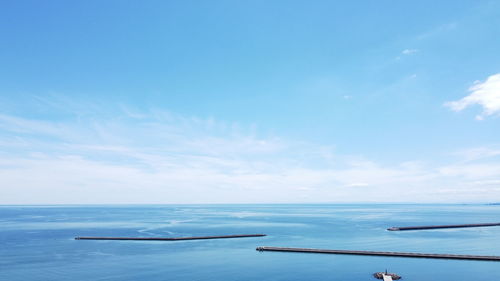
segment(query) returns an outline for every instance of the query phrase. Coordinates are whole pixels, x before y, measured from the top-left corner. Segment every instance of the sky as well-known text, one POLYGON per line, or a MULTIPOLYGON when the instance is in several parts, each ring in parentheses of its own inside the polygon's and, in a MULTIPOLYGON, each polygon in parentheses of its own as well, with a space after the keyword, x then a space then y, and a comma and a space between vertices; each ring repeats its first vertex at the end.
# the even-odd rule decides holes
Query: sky
POLYGON ((191 204, 214 203, 365 203, 369 202, 464 203, 500 202, 500 1, 278 1, 112 1, 35 1, 19 0, 0 2, 0 204, 191 204))

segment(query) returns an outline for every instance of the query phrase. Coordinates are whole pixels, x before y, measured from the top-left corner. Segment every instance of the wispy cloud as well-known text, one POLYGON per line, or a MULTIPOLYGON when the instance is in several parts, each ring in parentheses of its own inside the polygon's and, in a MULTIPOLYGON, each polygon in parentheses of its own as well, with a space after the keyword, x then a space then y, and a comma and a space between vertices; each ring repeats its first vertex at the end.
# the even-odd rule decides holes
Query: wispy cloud
POLYGON ((496 146, 488 146, 484 147, 479 147, 468 149, 456 152, 455 155, 459 156, 460 157, 465 161, 463 162, 469 162, 473 161, 486 159, 494 157, 500 156, 500 147, 496 146))
POLYGON ((416 53, 420 51, 417 49, 406 49, 402 51, 401 54, 406 55, 411 55, 416 53))
POLYGON ((56 203, 238 203, 281 202, 342 202, 365 201, 383 202, 406 201, 454 201, 466 199, 464 189, 492 189, 489 194, 473 200, 486 200, 500 194, 495 188, 500 164, 489 165, 479 162, 481 155, 496 153, 491 151, 473 151, 462 157, 474 158, 475 163, 456 162, 441 166, 415 161, 389 165, 365 158, 339 154, 334 147, 286 139, 277 136, 260 134, 256 125, 245 125, 222 121, 211 118, 189 117, 159 110, 142 111, 123 108, 105 116, 89 112, 60 120, 34 120, 17 116, 0 115, 0 204, 31 203, 47 204, 56 203), (451 190, 446 196, 434 197, 443 190, 451 190))
POLYGON ((416 36, 417 41, 418 40, 423 40, 431 38, 439 35, 443 33, 444 32, 448 32, 454 30, 458 27, 458 23, 456 22, 451 22, 449 23, 443 24, 435 27, 420 34, 416 36))
POLYGON ((469 95, 459 100, 445 103, 445 105, 455 111, 461 111, 470 106, 476 104, 481 105, 483 109, 482 113, 476 116, 476 120, 483 120, 487 116, 495 115, 500 113, 500 73, 493 75, 489 76, 484 82, 476 81, 473 86, 469 88, 469 92, 472 92, 469 95))

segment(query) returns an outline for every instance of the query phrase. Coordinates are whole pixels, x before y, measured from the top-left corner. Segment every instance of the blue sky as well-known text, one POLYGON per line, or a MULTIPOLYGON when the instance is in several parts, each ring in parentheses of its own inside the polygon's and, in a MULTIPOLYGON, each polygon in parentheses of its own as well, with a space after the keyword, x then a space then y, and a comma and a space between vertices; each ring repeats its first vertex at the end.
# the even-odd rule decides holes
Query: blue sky
POLYGON ((0 6, 0 204, 173 203, 418 202, 500 202, 500 1, 351 1, 343 3, 331 1, 9 1, 0 6))

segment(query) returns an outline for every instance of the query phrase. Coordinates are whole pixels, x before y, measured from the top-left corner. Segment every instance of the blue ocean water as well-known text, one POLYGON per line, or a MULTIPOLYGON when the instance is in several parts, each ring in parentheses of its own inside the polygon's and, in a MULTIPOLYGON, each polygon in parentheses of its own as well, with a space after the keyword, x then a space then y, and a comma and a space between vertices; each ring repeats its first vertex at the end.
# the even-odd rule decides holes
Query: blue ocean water
POLYGON ((500 262, 447 260, 267 252, 259 252, 254 249, 259 246, 307 247, 314 248, 489 255, 500 255, 500 227, 394 232, 384 230, 392 226, 500 222, 500 205, 342 205, 186 205, 114 206, 0 206, 0 280, 10 281, 53 280, 138 280, 145 281, 168 280, 185 281, 202 280, 332 280, 353 281, 374 280, 372 273, 385 270, 398 273, 407 281, 428 280, 451 281, 480 280, 500 280, 500 262), (97 241, 73 240, 77 236, 112 236, 171 237, 265 233, 268 237, 187 241, 97 241))

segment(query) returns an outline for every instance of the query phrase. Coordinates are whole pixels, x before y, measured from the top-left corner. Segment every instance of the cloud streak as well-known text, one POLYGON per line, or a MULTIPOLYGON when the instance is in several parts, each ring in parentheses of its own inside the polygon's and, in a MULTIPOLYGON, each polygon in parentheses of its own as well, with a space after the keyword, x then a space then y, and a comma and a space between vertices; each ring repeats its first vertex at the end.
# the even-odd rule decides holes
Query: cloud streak
POLYGON ((411 55, 416 53, 420 50, 416 49, 406 49, 401 52, 404 55, 411 55))
POLYGON ((471 197, 475 200, 486 200, 500 193, 495 184, 499 179, 498 164, 487 166, 480 162, 485 156, 497 153, 480 148, 462 153, 468 162, 460 162, 439 166, 417 161, 384 165, 368 159, 339 154, 333 147, 260 135, 256 127, 219 121, 212 118, 187 117, 163 111, 134 112, 130 110, 120 110, 106 117, 99 117, 88 113, 63 120, 36 120, 7 115, 0 115, 0 204, 171 203, 268 203, 321 202, 437 202, 464 201, 477 189, 492 189, 488 195, 471 197), (441 190, 455 190, 446 193, 441 190))

